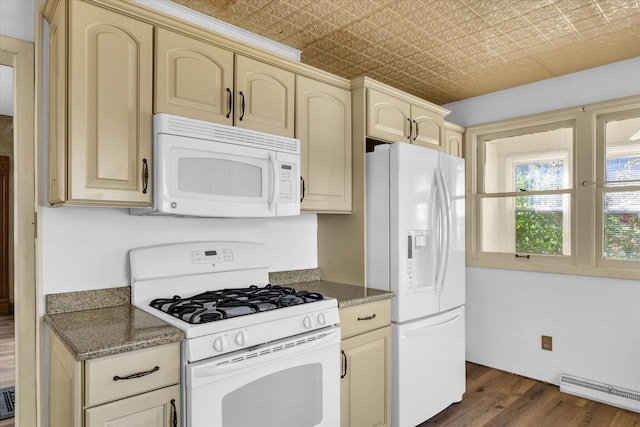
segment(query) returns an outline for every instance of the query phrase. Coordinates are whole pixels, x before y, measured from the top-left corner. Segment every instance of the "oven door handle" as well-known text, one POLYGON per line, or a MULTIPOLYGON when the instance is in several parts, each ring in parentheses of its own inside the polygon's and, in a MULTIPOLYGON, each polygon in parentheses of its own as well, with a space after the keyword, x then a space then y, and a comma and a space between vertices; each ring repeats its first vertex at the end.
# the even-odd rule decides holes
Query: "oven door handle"
MULTIPOLYGON (((238 360, 239 354, 237 353, 233 356, 227 355, 212 359, 210 362, 198 367, 194 367, 191 372, 194 379, 216 376, 223 376, 234 375, 245 369, 253 369, 258 366, 265 365, 284 359, 297 356, 322 349, 331 346, 339 346, 335 349, 338 354, 340 339, 340 328, 335 326, 332 330, 320 332, 313 338, 302 344, 298 344, 288 347, 286 342, 281 345, 268 345, 244 352, 242 360, 238 360), (323 332, 324 336, 318 337, 323 332)), ((300 340, 291 339, 294 342, 299 342, 300 340)), ((309 337, 314 337, 313 334, 309 337)))

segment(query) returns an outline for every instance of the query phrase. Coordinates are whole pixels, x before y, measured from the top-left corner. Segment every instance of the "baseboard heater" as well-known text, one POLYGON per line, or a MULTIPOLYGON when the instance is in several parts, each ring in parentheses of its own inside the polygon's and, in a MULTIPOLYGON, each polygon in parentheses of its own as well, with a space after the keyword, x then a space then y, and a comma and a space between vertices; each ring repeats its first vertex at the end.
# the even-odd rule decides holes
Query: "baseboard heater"
POLYGON ((640 392, 609 385, 585 379, 572 376, 562 373, 560 381, 560 391, 614 406, 640 413, 640 392))

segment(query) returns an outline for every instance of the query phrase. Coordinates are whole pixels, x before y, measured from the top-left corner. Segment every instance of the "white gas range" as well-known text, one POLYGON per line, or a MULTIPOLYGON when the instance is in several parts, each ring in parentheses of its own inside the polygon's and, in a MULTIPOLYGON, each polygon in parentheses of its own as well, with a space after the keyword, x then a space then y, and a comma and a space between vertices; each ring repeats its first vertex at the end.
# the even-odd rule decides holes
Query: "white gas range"
POLYGON ((269 251, 265 245, 252 242, 189 242, 133 249, 130 253, 132 303, 137 307, 183 330, 186 336, 182 346, 182 421, 186 427, 314 426, 333 427, 340 424, 339 387, 339 355, 340 335, 337 302, 317 294, 268 284, 269 251))

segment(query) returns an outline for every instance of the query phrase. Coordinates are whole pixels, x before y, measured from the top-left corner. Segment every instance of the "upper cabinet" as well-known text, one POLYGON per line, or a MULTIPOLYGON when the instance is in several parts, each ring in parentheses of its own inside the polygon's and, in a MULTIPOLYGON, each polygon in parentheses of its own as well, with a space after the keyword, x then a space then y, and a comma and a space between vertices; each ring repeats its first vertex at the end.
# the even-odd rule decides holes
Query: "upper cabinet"
POLYGON ((233 97, 234 53, 208 43, 160 28, 156 31, 155 76, 155 97, 154 112, 161 112, 229 125, 233 125, 233 97))
POLYGON ((296 99, 297 135, 301 142, 301 174, 303 194, 301 209, 307 211, 338 213, 347 213, 351 211, 351 97, 349 89, 343 89, 309 78, 298 76, 297 81, 296 99))
POLYGON ((52 25, 49 38, 50 55, 49 60, 50 81, 49 94, 49 203, 57 205, 148 206, 151 201, 149 174, 151 155, 151 115, 152 87, 153 27, 148 24, 84 2, 68 2, 58 1, 48 16, 52 25))
POLYGON ((158 28, 156 42, 155 85, 155 99, 154 112, 163 112, 290 137, 294 137, 294 117, 295 77, 294 73, 232 52, 200 40, 160 28, 158 28))
POLYGON ((391 94, 384 91, 384 88, 367 88, 367 115, 366 132, 368 137, 390 142, 403 141, 439 150, 443 150, 442 142, 444 138, 444 117, 449 111, 425 101, 417 100, 406 93, 404 97, 401 92, 391 94))
POLYGON ((444 123, 445 128, 445 132, 444 147, 446 152, 452 155, 459 157, 463 157, 464 150, 463 149, 463 135, 465 131, 465 127, 449 122, 444 123))

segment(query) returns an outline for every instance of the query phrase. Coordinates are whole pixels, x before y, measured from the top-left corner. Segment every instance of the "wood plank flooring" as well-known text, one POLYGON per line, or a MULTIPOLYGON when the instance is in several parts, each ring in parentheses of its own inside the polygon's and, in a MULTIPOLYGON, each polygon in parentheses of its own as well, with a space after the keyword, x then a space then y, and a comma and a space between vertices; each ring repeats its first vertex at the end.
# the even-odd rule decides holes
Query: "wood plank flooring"
POLYGON ((439 414, 417 427, 449 426, 456 427, 495 427, 499 426, 522 427, 627 427, 640 426, 640 414, 560 392, 557 386, 498 370, 467 362, 466 368, 467 374, 466 390, 462 402, 454 404, 439 414))
MULTIPOLYGON (((15 330, 14 315, 0 315, 0 388, 9 386, 15 384, 15 330)), ((0 427, 14 427, 14 418, 8 418, 10 419, 0 420, 0 427)))

